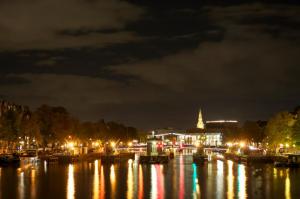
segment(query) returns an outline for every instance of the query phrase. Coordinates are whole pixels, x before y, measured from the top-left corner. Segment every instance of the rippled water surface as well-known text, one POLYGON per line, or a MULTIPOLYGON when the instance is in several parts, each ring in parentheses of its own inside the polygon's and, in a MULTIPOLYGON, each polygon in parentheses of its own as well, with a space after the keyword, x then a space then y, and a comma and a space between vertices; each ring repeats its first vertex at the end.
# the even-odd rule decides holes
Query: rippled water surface
POLYGON ((69 199, 82 198, 91 198, 95 199, 108 198, 177 198, 181 199, 186 198, 285 198, 300 198, 300 169, 279 169, 275 168, 271 165, 259 165, 247 166, 229 161, 214 161, 201 166, 192 165, 192 156, 178 156, 167 165, 140 165, 134 161, 130 161, 119 164, 111 165, 101 165, 100 160, 63 165, 57 164, 48 165, 43 162, 36 164, 25 164, 20 167, 0 167, 0 199, 15 199, 13 198, 25 199, 29 198, 36 199, 58 199, 65 198, 69 199))

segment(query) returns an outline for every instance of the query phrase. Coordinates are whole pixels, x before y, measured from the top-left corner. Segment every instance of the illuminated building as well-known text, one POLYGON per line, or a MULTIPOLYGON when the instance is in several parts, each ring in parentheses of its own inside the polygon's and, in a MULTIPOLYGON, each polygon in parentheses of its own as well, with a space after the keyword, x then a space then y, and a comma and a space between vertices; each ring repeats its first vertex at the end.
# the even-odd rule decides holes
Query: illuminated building
POLYGON ((212 133, 205 133, 205 139, 206 137, 204 144, 206 146, 221 146, 223 144, 222 140, 223 142, 222 133, 220 132, 216 132, 212 133))
POLYGON ((199 112, 197 126, 194 128, 187 130, 180 130, 171 128, 161 129, 157 129, 153 131, 151 136, 161 139, 165 145, 190 146, 196 146, 200 144, 211 147, 222 146, 225 137, 227 132, 235 132, 238 128, 238 121, 234 120, 222 120, 206 121, 206 124, 204 124, 201 109, 199 112))
POLYGON ((197 128, 202 129, 204 129, 204 124, 201 110, 200 108, 198 118, 197 128))
POLYGON ((226 130, 230 130, 232 131, 237 129, 238 127, 238 121, 234 120, 215 120, 213 121, 206 121, 206 131, 209 132, 218 132, 225 133, 226 130))

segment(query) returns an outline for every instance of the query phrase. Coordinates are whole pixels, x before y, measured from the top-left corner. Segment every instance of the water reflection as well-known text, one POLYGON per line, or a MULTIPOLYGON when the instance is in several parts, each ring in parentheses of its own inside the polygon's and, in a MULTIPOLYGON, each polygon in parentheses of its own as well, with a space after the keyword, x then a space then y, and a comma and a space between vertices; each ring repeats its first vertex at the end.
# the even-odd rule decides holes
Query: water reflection
POLYGON ((157 185, 158 195, 157 195, 158 197, 156 198, 160 199, 164 198, 164 178, 163 169, 163 165, 155 165, 156 169, 157 179, 157 185))
POLYGON ((31 199, 37 198, 36 197, 36 171, 37 170, 33 169, 31 171, 31 199))
POLYGON ((156 199, 163 199, 165 194, 164 189, 165 189, 164 184, 164 178, 163 169, 163 165, 151 165, 151 198, 156 199))
POLYGON ((214 179, 213 181, 214 177, 213 179, 214 175, 213 170, 212 163, 208 163, 207 166, 207 191, 206 191, 208 195, 207 197, 209 198, 213 198, 213 194, 215 193, 215 189, 213 185, 214 179))
POLYGON ((245 165, 241 164, 239 164, 238 167, 238 180, 237 178, 238 184, 238 197, 241 198, 245 198, 247 197, 246 190, 246 176, 245 165))
POLYGON ((155 165, 151 165, 151 197, 152 199, 156 199, 157 197, 157 176, 156 172, 155 165))
POLYGON ((223 163, 224 165, 223 161, 219 160, 217 160, 217 181, 216 179, 217 183, 217 198, 223 198, 223 180, 224 176, 223 171, 223 163))
POLYGON ((127 199, 129 199, 133 198, 133 170, 132 172, 133 166, 132 166, 133 164, 131 158, 128 162, 128 168, 127 183, 127 199))
POLYGON ((183 199, 184 197, 185 190, 185 186, 184 182, 185 184, 184 168, 184 163, 183 156, 180 156, 179 169, 179 199, 183 199))
POLYGON ((110 174, 111 190, 111 198, 115 198, 115 194, 116 190, 115 191, 116 186, 116 182, 115 169, 114 165, 111 165, 110 170, 110 174))
POLYGON ((19 181, 18 190, 19 198, 22 199, 24 198, 24 192, 25 194, 24 189, 25 189, 24 182, 24 172, 22 171, 20 171, 18 178, 19 178, 18 183, 19 181))
POLYGON ((284 175, 283 170, 279 170, 281 171, 279 172, 281 179, 284 175))
POLYGON ((286 172, 285 187, 285 197, 286 199, 290 199, 291 197, 291 186, 290 182, 289 169, 287 169, 286 172))
POLYGON ((69 164, 68 170, 68 174, 67 189, 67 199, 74 199, 75 197, 75 191, 74 176, 74 166, 71 164, 69 164))
POLYGON ((178 156, 166 165, 139 165, 132 161, 122 163, 113 165, 102 165, 99 160, 93 161, 90 172, 88 163, 79 163, 67 165, 54 165, 48 164, 48 172, 44 172, 44 163, 42 162, 38 167, 23 167, 18 169, 10 167, 0 167, 0 199, 15 198, 21 199, 30 198, 34 199, 39 198, 47 199, 58 198, 66 198, 70 199, 79 198, 95 199, 114 198, 132 198, 136 199, 151 198, 209 198, 226 198, 230 199, 237 198, 275 198, 277 197, 290 199, 293 198, 299 198, 300 192, 298 188, 300 181, 300 170, 294 170, 281 168, 277 169, 270 165, 254 165, 248 166, 235 163, 231 161, 215 161, 199 166, 192 164, 192 158, 189 156, 178 156), (49 189, 52 195, 46 195, 49 189))
POLYGON ((44 161, 44 172, 47 173, 47 161, 44 161))
POLYGON ((228 160, 227 163, 228 169, 227 184, 227 198, 230 199, 234 198, 234 188, 233 190, 234 184, 233 168, 233 162, 230 160, 228 160))
POLYGON ((200 186, 198 180, 197 171, 197 167, 194 163, 193 165, 193 197, 194 199, 199 198, 200 198, 200 186))
POLYGON ((94 175, 93 190, 93 198, 95 199, 99 199, 99 169, 98 160, 95 160, 94 165, 94 175))
POLYGON ((273 172, 274 178, 277 178, 277 172, 278 174, 277 168, 273 168, 273 172))
POLYGON ((101 164, 101 168, 100 181, 100 199, 104 199, 105 193, 105 185, 104 174, 104 170, 102 165, 101 164))
POLYGON ((1 186, 1 180, 2 172, 2 168, 0 166, 0 199, 2 195, 2 192, 1 189, 2 191, 1 186))
POLYGON ((138 184, 139 188, 139 194, 138 196, 140 196, 137 198, 142 199, 144 194, 144 188, 143 190, 144 185, 143 180, 143 172, 142 167, 143 166, 139 165, 139 172, 138 176, 139 174, 139 178, 138 182, 139 180, 139 186, 138 184))

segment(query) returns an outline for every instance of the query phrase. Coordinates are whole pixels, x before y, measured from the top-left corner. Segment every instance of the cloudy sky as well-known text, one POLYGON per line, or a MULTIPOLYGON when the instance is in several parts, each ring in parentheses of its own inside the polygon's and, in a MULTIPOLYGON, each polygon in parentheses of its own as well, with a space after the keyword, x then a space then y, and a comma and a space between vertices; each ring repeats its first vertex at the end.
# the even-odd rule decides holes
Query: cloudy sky
POLYGON ((268 118, 277 111, 289 110, 300 104, 300 5, 297 1, 290 0, 283 4, 278 1, 250 1, 240 4, 238 0, 228 0, 226 5, 214 0, 203 3, 192 1, 185 3, 174 1, 149 1, 89 0, 0 0, 0 98, 9 100, 35 108, 43 104, 64 106, 74 115, 83 120, 113 120, 142 128, 172 127, 195 127, 197 118, 197 113, 200 107, 206 120, 219 119, 255 120, 268 118))

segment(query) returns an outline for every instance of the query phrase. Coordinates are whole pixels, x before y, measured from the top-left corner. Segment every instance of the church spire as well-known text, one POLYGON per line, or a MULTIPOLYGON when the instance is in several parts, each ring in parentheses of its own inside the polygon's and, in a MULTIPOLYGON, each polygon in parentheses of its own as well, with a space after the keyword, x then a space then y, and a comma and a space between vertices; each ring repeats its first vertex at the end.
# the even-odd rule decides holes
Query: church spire
POLYGON ((204 125, 202 115, 201 108, 199 111, 198 119, 197 128, 202 129, 204 129, 204 125))

